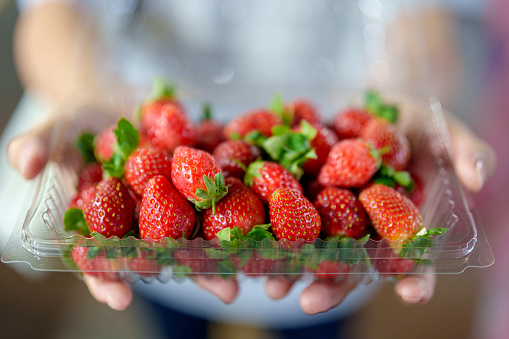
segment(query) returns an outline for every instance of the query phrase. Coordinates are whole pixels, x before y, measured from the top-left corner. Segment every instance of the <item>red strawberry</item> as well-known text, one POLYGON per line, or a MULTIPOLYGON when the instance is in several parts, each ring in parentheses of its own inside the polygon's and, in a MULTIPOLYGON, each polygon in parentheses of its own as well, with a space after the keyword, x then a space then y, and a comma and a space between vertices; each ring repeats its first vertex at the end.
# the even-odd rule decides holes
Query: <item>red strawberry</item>
POLYGON ((95 186, 98 182, 102 180, 103 172, 101 165, 98 163, 90 163, 80 172, 80 176, 78 184, 78 191, 85 189, 91 186, 95 186))
POLYGON ((157 257, 155 252, 151 249, 139 248, 139 250, 136 257, 128 259, 127 264, 130 270, 135 273, 141 276, 146 277, 157 276, 162 269, 162 265, 157 262, 157 257))
POLYGON ((352 270, 352 266, 344 262, 327 260, 323 260, 319 262, 318 267, 314 268, 308 267, 309 271, 313 273, 316 278, 321 279, 328 279, 330 280, 341 279, 344 277, 342 274, 350 273, 352 270))
POLYGON ((321 185, 316 178, 311 179, 305 178, 302 185, 303 185, 304 191, 305 196, 311 201, 315 201, 318 195, 325 187, 326 186, 321 185))
POLYGON ((98 251, 99 247, 93 247, 75 246, 72 250, 72 258, 77 266, 81 271, 82 273, 96 277, 111 280, 116 280, 119 278, 118 273, 113 271, 120 269, 121 267, 117 259, 108 259, 103 251, 98 251))
POLYGON ((374 184, 361 191, 359 198, 371 221, 375 229, 380 236, 389 240, 394 241, 408 240, 414 237, 423 227, 423 219, 417 207, 407 198, 402 195, 392 188, 381 184, 374 184))
POLYGON ((179 146, 174 151, 172 163, 172 181, 175 188, 187 199, 194 203, 198 209, 206 209, 212 206, 214 212, 215 210, 215 204, 227 193, 227 189, 224 184, 224 178, 219 165, 213 156, 207 152, 184 146, 179 146))
POLYGON ((216 213, 214 214, 210 208, 202 212, 201 217, 201 226, 204 232, 205 238, 208 240, 215 238, 217 232, 227 227, 232 228, 239 227, 244 235, 246 234, 256 225, 264 223, 265 216, 264 205, 258 196, 250 189, 243 184, 238 178, 231 177, 225 179, 225 183, 228 188, 228 194, 216 204, 216 213))
POLYGON ((377 251, 369 251, 374 255, 370 260, 373 267, 381 274, 385 276, 398 276, 406 274, 410 272, 415 265, 414 261, 403 258, 399 255, 388 245, 380 242, 376 250, 377 251))
POLYGON ((256 251, 254 251, 252 257, 241 266, 241 270, 246 276, 255 277, 260 277, 269 274, 279 273, 283 273, 285 268, 286 263, 284 259, 273 259, 265 258, 256 251))
POLYGON ((410 173, 413 180, 413 186, 409 192, 402 186, 395 182, 395 189, 401 194, 407 197, 418 207, 423 203, 424 197, 424 189, 422 181, 415 173, 410 173))
POLYGON ((245 170, 239 165, 238 161, 246 167, 257 159, 261 157, 261 153, 259 148, 242 140, 226 140, 217 146, 213 153, 213 154, 222 170, 224 177, 232 176, 240 178, 244 178, 245 170))
POLYGON ((318 181, 325 186, 352 187, 360 187, 366 184, 376 172, 380 166, 380 159, 378 153, 364 141, 360 139, 345 139, 336 144, 331 150, 325 164, 321 169, 318 176, 318 181))
POLYGON ((137 195, 142 196, 145 186, 151 178, 157 175, 162 175, 171 181, 171 155, 166 151, 159 148, 152 147, 148 148, 138 148, 130 155, 125 164, 125 177, 130 186, 137 195))
POLYGON ((357 138, 361 136, 364 127, 373 117, 371 114, 364 110, 351 108, 342 113, 338 114, 335 119, 333 126, 335 131, 340 139, 357 138))
POLYGON ((367 216, 362 205, 350 190, 328 187, 322 191, 314 202, 314 204, 320 215, 322 222, 322 231, 326 237, 335 236, 355 238, 359 238, 366 234, 367 216))
POLYGON ((361 136, 365 141, 371 143, 376 149, 381 151, 382 157, 382 162, 392 167, 394 170, 399 171, 406 169, 410 160, 411 153, 410 150, 410 145, 406 136, 399 131, 395 125, 382 119, 373 119, 364 127, 361 136))
POLYGON ((170 152, 174 150, 177 146, 184 145, 190 146, 194 145, 196 137, 195 127, 192 121, 187 117, 180 104, 172 101, 160 100, 159 101, 146 103, 142 109, 142 127, 152 145, 163 148, 170 152))
POLYGON ((206 273, 215 272, 218 270, 217 266, 222 259, 217 259, 209 258, 207 254, 203 248, 195 247, 190 247, 183 250, 177 250, 173 252, 173 257, 178 265, 185 266, 186 268, 179 267, 175 268, 174 266, 174 274, 185 273, 191 274, 196 273, 206 273))
POLYGON ((131 197, 127 188, 119 179, 110 177, 100 181, 96 188, 96 193, 91 203, 87 205, 84 211, 84 216, 87 224, 91 232, 97 232, 107 237, 116 236, 121 238, 133 228, 135 202, 131 197))
POLYGON ((190 238, 196 222, 196 216, 193 207, 176 190, 168 179, 160 175, 156 175, 148 183, 145 189, 140 210, 139 226, 141 238, 146 238, 159 239, 169 237, 177 239, 183 236, 190 238))
POLYGON ((296 190, 285 188, 279 188, 274 191, 269 201, 270 215, 270 219, 273 233, 278 240, 285 239, 290 241, 294 241, 298 239, 302 239, 309 241, 316 239, 319 235, 321 227, 321 221, 319 213, 310 201, 300 192, 296 190))
POLYGON ((226 138, 243 137, 249 133, 254 131, 258 131, 263 135, 268 136, 272 135, 272 128, 277 125, 281 125, 282 121, 280 117, 267 109, 258 109, 243 114, 231 120, 224 128, 224 134, 226 138))
POLYGON ((289 171, 277 163, 269 161, 255 161, 249 165, 245 178, 245 183, 256 193, 261 197, 264 203, 268 203, 274 191, 280 188, 288 188, 296 190, 303 194, 303 189, 299 182, 295 179, 289 171))
POLYGON ((115 130, 116 126, 114 125, 104 130, 100 133, 94 138, 94 149, 95 157, 101 162, 109 161, 114 153, 114 146, 117 140, 115 134, 115 130))
POLYGON ((69 208, 77 208, 81 210, 84 210, 87 206, 88 204, 92 202, 96 192, 96 186, 94 185, 90 185, 78 191, 76 195, 72 200, 69 206, 69 208))
POLYGON ((176 91, 174 87, 169 85, 162 79, 158 79, 154 82, 153 91, 149 98, 142 104, 137 113, 138 117, 141 122, 141 134, 146 136, 151 145, 165 149, 170 152, 180 145, 194 145, 196 136, 194 123, 188 118, 182 106, 176 99, 176 91))
POLYGON ((217 146, 224 140, 223 125, 216 121, 212 119, 210 105, 205 105, 203 113, 204 115, 201 121, 196 127, 196 142, 195 147, 202 150, 212 153, 217 146))
MULTIPOLYGON (((336 134, 330 129, 324 126, 315 126, 317 133, 315 137, 310 144, 315 151, 317 158, 315 159, 308 159, 303 163, 302 167, 306 175, 311 176, 316 176, 319 172, 321 168, 325 163, 328 155, 331 149, 338 141, 336 134)), ((301 128, 300 126, 294 129, 298 132, 301 128)))
POLYGON ((320 116, 317 110, 311 102, 305 99, 297 99, 292 103, 288 105, 288 110, 293 113, 292 126, 296 126, 300 125, 301 120, 305 120, 312 125, 320 124, 320 116))

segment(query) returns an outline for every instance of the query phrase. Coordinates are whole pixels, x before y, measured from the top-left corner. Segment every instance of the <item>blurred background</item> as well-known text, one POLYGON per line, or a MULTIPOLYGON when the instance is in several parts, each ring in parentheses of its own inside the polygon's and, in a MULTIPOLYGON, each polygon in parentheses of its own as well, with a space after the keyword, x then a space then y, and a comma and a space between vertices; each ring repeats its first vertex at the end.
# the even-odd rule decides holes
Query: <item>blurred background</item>
MULTIPOLYGON (((128 310, 121 312, 114 311, 95 301, 88 292, 84 284, 71 274, 33 272, 27 269, 13 270, 11 266, 0 263, 0 338, 91 338, 127 337, 159 338, 162 332, 144 301, 135 297, 133 304, 128 310)), ((428 305, 411 307, 402 305, 394 295, 391 284, 384 284, 379 294, 363 309, 352 316, 347 323, 348 338, 458 338, 483 337, 479 325, 486 311, 486 290, 491 286, 485 277, 496 275, 497 265, 484 269, 470 269, 459 275, 439 275, 435 298, 428 305)), ((437 34, 455 34, 457 45, 459 60, 439 46, 439 50, 445 52, 432 57, 442 59, 446 68, 451 69, 452 79, 444 79, 436 85, 446 87, 438 91, 446 107, 472 126, 475 131, 484 136, 488 136, 486 124, 480 122, 479 115, 489 117, 487 109, 495 109, 485 101, 497 99, 485 95, 487 81, 492 81, 501 54, 492 45, 498 46, 492 32, 487 34, 487 29, 494 29, 492 23, 485 21, 496 17, 486 15, 486 3, 479 1, 464 1, 444 1, 444 9, 453 19, 450 26, 443 26, 443 18, 437 18, 437 34)), ((19 14, 16 1, 0 1, 0 132, 2 132, 23 93, 13 62, 12 42, 14 25, 19 14)), ((224 324, 211 325, 210 338, 266 338, 270 335, 261 329, 224 324)), ((485 200, 480 207, 480 217, 487 229, 490 242, 498 244, 495 240, 497 233, 490 228, 496 219, 487 216, 501 211, 488 208, 485 200)), ((494 195, 484 194, 474 200, 494 199, 494 195)), ((488 184, 487 193, 495 192, 488 184)), ((504 219, 498 218, 499 222, 506 223, 504 219)))

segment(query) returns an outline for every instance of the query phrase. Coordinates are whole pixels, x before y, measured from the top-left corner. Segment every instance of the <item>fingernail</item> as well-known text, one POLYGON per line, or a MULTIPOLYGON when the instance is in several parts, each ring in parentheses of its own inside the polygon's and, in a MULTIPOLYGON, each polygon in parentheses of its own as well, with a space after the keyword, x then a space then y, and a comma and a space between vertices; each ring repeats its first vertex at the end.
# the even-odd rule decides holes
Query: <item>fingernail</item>
POLYGON ((479 181, 479 186, 481 187, 483 186, 486 179, 486 167, 484 158, 484 154, 480 152, 476 152, 475 156, 474 157, 475 161, 475 165, 477 177, 479 181))
POLYGON ((422 302, 423 300, 424 294, 423 289, 426 286, 422 286, 421 282, 419 281, 418 281, 414 283, 416 284, 410 285, 400 291, 400 296, 402 300, 406 303, 411 304, 418 304, 422 302))

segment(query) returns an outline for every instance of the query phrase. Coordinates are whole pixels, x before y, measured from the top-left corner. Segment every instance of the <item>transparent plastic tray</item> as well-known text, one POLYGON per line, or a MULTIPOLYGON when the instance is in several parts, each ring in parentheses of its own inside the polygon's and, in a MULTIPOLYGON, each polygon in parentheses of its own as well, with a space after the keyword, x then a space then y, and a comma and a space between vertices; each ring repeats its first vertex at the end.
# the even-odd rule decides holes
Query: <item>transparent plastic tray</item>
MULTIPOLYGON (((293 243, 291 246, 268 240, 257 242, 251 240, 228 245, 216 240, 206 241, 202 239, 147 241, 131 237, 124 239, 87 238, 65 232, 62 220, 69 202, 74 195, 80 163, 67 148, 61 146, 53 162, 49 163, 42 174, 36 179, 31 196, 2 256, 2 262, 26 262, 35 270, 80 272, 68 255, 71 246, 94 247, 103 264, 90 269, 89 273, 106 272, 109 277, 134 282, 140 279, 147 282, 155 279, 166 281, 196 274, 216 274, 227 276, 238 274, 255 277, 271 274, 308 277, 346 278, 367 282, 392 278, 400 273, 396 268, 386 270, 382 275, 375 267, 376 262, 396 263, 403 259, 391 249, 386 241, 321 241, 293 243), (318 263, 324 260, 334 263, 333 268, 320 275, 316 271, 318 263)), ((449 139, 442 110, 437 100, 431 100, 416 112, 429 128, 420 128, 412 138, 413 158, 411 167, 424 182, 424 201, 420 208, 426 228, 445 227, 447 232, 433 240, 433 246, 425 251, 424 258, 411 251, 404 260, 425 259, 425 264, 415 264, 409 274, 421 274, 431 266, 438 273, 460 273, 469 267, 486 267, 495 262, 484 232, 467 203, 467 199, 453 171, 448 150, 449 139)), ((204 99, 211 99, 216 112, 225 120, 249 108, 263 105, 269 101, 271 94, 253 91, 240 93, 206 92, 184 92, 181 97, 191 115, 198 110, 204 99)), ((325 112, 335 113, 350 103, 352 92, 319 91, 317 95, 306 93, 325 112)), ((82 127, 74 119, 64 122, 56 144, 62 146, 75 139, 82 127)), ((111 98, 113 104, 119 97, 125 100, 126 92, 111 98)), ((128 96, 135 101, 143 96, 128 96)), ((107 123, 112 123, 118 117, 112 117, 107 123)), ((283 93, 286 99, 291 96, 283 93)))

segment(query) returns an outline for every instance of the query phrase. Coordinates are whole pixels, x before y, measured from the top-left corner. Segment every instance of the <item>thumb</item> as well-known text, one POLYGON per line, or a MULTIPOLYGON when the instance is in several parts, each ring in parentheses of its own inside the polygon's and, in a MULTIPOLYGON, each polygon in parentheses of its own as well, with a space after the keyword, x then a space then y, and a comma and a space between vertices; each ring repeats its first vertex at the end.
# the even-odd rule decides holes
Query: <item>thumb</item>
POLYGON ((53 129, 55 119, 52 115, 45 118, 45 120, 35 125, 28 131, 13 138, 8 144, 6 152, 9 164, 21 174, 26 179, 31 179, 38 175, 44 168, 48 160, 50 152, 49 145, 51 133, 53 129))

